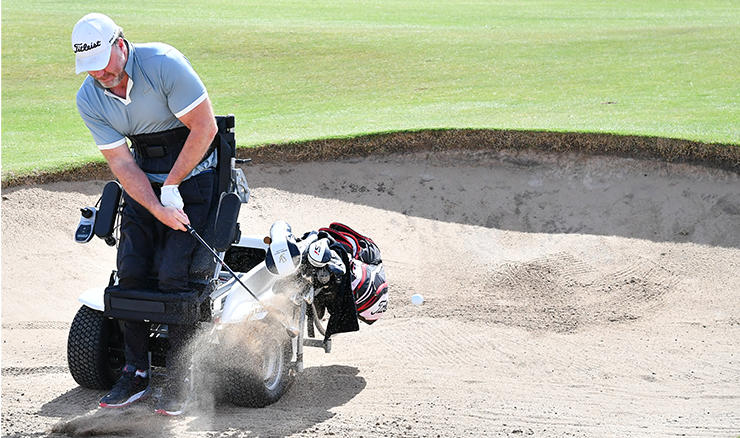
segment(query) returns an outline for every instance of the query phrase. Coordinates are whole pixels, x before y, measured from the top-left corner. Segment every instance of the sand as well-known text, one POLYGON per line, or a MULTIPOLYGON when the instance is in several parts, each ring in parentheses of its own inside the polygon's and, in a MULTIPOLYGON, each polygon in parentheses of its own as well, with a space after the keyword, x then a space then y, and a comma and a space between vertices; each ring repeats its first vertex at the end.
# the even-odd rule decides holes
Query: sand
POLYGON ((79 388, 66 368, 66 336, 84 289, 105 285, 114 266, 115 250, 97 238, 83 246, 72 240, 81 207, 94 205, 106 181, 62 182, 5 189, 2 194, 2 436, 285 437, 669 437, 740 437, 740 182, 737 174, 695 166, 619 158, 525 152, 445 151, 296 164, 253 164, 244 168, 252 190, 252 200, 241 210, 241 229, 248 234, 265 234, 274 220, 286 219, 296 232, 310 231, 339 220, 372 237, 380 245, 390 285, 390 308, 383 318, 373 326, 362 325, 359 332, 336 335, 331 354, 307 348, 304 369, 283 399, 263 410, 221 405, 200 408, 179 419, 155 416, 151 399, 124 410, 97 410, 102 391, 79 388), (411 305, 413 294, 424 295, 423 305, 411 305))

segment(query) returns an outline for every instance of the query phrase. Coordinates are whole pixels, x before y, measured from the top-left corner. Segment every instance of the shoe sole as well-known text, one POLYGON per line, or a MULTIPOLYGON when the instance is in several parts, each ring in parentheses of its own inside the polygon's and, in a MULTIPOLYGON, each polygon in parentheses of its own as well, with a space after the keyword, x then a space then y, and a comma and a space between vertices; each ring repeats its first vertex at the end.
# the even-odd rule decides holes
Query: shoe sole
POLYGON ((122 403, 115 404, 111 404, 103 402, 100 402, 99 407, 104 408, 120 408, 125 407, 134 402, 138 400, 142 400, 146 398, 150 395, 151 391, 148 388, 140 392, 133 395, 128 399, 122 403))
POLYGON ((162 408, 155 408, 155 413, 162 415, 169 416, 178 416, 183 414, 188 407, 192 400, 189 396, 188 398, 182 405, 181 409, 177 410, 169 410, 162 408))
POLYGON ((162 415, 169 416, 178 416, 182 414, 183 410, 175 411, 168 411, 164 409, 158 409, 154 411, 156 412, 155 413, 162 415))

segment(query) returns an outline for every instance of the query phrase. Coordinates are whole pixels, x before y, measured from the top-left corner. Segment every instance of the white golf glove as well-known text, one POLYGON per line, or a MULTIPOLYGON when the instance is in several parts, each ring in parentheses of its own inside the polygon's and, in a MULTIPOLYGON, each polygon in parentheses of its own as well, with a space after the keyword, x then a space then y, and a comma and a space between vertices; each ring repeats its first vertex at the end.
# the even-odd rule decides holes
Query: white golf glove
POLYGON ((162 205, 166 207, 173 207, 181 211, 184 207, 184 203, 181 196, 177 185, 164 185, 161 189, 161 193, 160 198, 162 205))

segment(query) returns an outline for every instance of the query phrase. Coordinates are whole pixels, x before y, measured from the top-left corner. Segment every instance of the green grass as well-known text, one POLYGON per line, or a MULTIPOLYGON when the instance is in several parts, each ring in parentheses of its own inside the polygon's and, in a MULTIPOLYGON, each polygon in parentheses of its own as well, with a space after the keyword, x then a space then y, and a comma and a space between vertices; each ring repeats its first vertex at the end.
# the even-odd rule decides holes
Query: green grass
MULTIPOLYGON (((107 4, 95 10, 111 15, 132 42, 164 41, 185 52, 208 87, 216 112, 237 114, 237 142, 243 146, 392 131, 437 128, 482 128, 613 133, 686 139, 708 143, 740 144, 740 44, 740 8, 733 1, 698 1, 466 0, 279 0, 270 2, 213 0, 151 2, 138 0, 119 5, 107 4)), ((79 2, 46 0, 2 1, 2 176, 59 168, 101 158, 75 108, 74 95, 84 77, 75 75, 69 39, 73 24, 90 9, 79 2)))

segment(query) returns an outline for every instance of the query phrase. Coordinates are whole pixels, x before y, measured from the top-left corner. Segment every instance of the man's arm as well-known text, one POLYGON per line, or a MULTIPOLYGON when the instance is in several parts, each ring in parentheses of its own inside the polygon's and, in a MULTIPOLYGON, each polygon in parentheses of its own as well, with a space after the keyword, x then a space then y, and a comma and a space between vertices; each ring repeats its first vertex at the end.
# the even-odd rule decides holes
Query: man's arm
POLYGON ((183 224, 189 224, 189 218, 181 211, 172 207, 164 207, 155 194, 147 177, 135 162, 130 150, 124 145, 111 149, 101 150, 101 151, 113 173, 118 179, 127 193, 156 217, 162 223, 176 230, 187 231, 183 224))
POLYGON ((217 132, 217 127, 210 100, 207 96, 206 99, 188 113, 181 116, 179 120, 190 129, 190 133, 172 169, 165 180, 164 185, 179 185, 182 181, 203 159, 217 132))

